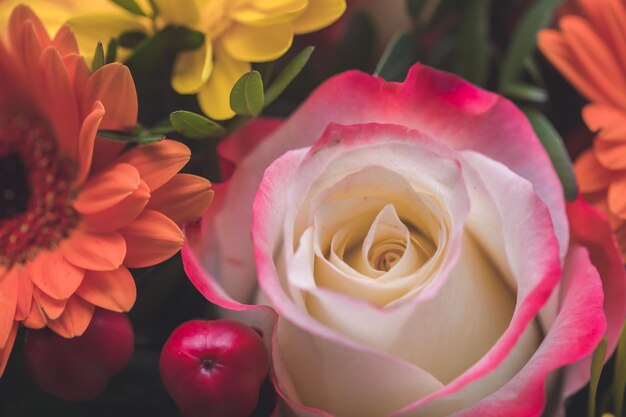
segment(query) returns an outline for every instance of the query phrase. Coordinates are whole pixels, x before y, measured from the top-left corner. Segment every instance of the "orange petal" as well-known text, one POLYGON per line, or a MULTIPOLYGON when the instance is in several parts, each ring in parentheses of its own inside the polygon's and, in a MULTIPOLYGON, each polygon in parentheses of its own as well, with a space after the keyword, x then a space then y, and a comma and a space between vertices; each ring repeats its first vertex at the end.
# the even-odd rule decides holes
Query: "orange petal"
POLYGON ((79 54, 78 44, 76 38, 71 30, 68 26, 62 26, 56 34, 52 42, 55 47, 62 55, 75 54, 79 54))
POLYGON ((7 341, 3 348, 0 348, 0 377, 2 376, 5 369, 11 352, 14 344, 18 328, 18 322, 14 322, 11 327, 7 341))
POLYGON ((186 174, 178 174, 155 192, 152 196, 147 208, 157 210, 167 216, 180 226, 184 223, 190 221, 200 218, 211 202, 213 197, 213 192, 211 189, 211 184, 208 180, 194 175, 186 174))
POLYGON ((136 288, 134 280, 127 268, 122 267, 117 270, 102 272, 88 271, 82 284, 76 294, 88 302, 102 308, 113 311, 121 312, 125 312, 130 310, 134 303, 136 298, 136 288))
POLYGON ((596 157, 601 164, 607 168, 613 170, 621 170, 626 169, 626 142, 621 142, 605 140, 600 136, 595 139, 593 147, 596 157))
POLYGON ((587 150, 579 156, 579 158, 575 161, 574 168, 581 193, 587 193, 599 191, 606 189, 614 177, 614 172, 608 170, 598 162, 593 150, 587 150))
POLYGON ((106 115, 103 120, 101 128, 126 131, 131 130, 135 127, 137 121, 138 105, 135 86, 132 77, 128 68, 120 63, 113 63, 104 66, 97 70, 89 79, 86 86, 81 106, 81 114, 85 115, 91 112, 93 106, 96 101, 100 101, 103 105, 106 111, 106 115))
POLYGON ((86 270, 69 263, 59 251, 53 253, 42 253, 33 260, 29 270, 29 275, 33 284, 48 295, 58 300, 64 300, 68 298, 75 292, 82 282, 86 270))
POLYGON ((179 142, 171 140, 162 140, 164 141, 145 146, 139 146, 132 149, 120 157, 120 162, 126 162, 134 166, 139 172, 142 180, 144 180, 152 192, 156 190, 168 181, 182 169, 190 159, 191 153, 188 147, 179 142))
POLYGON ((140 185, 140 178, 139 173, 136 168, 129 164, 125 163, 119 163, 112 166, 108 169, 97 174, 86 182, 72 206, 80 213, 85 214, 96 213, 108 209, 121 201, 133 193, 140 185))
POLYGON ((29 268, 22 268, 18 276, 19 290, 15 319, 18 321, 23 321, 28 317, 32 307, 33 302, 33 291, 34 285, 30 278, 29 268))
POLYGON ((123 237, 119 233, 95 234, 78 229, 73 231, 70 237, 63 242, 60 249, 66 260, 75 265, 90 270, 100 271, 113 270, 119 268, 123 262, 126 252, 126 244, 123 237))
POLYGON ((78 156, 79 167, 78 182, 81 183, 87 178, 92 165, 96 135, 102 120, 105 115, 105 110, 100 101, 96 101, 90 114, 85 119, 80 129, 78 156))
POLYGON ((566 16, 559 20, 559 25, 572 53, 580 64, 582 69, 590 77, 590 81, 601 91, 605 100, 617 105, 626 106, 626 99, 620 92, 626 90, 625 77, 613 53, 608 48, 605 41, 599 37, 586 20, 577 16, 566 16))
POLYGON ((169 258, 178 252, 184 243, 184 238, 182 232, 176 224, 165 215, 153 210, 146 210, 132 223, 120 231, 126 240, 127 248, 126 258, 124 260, 124 265, 131 268, 137 268, 150 266, 161 262, 169 258))
POLYGON ((22 70, 28 81, 32 83, 37 92, 40 93, 43 91, 43 79, 39 72, 40 60, 44 46, 41 42, 36 32, 38 32, 32 23, 29 21, 24 24, 22 30, 23 48, 17 50, 15 54, 21 58, 23 67, 22 70))
POLYGON ((57 143, 62 153, 75 161, 78 153, 79 126, 80 128, 78 109, 74 96, 70 79, 64 63, 58 51, 50 46, 43 51, 39 62, 40 72, 44 75, 40 97, 41 103, 56 135, 57 143))
POLYGON ((609 105, 601 103, 593 103, 585 106, 582 113, 585 121, 590 130, 601 133, 602 138, 608 140, 626 140, 626 112, 622 109, 609 105))
POLYGON ((12 268, 11 270, 3 272, 3 276, 0 276, 0 348, 5 345, 10 334, 15 318, 18 295, 18 290, 19 286, 18 281, 18 273, 12 268))
MULTIPOLYGON (((603 36, 607 41, 607 45, 610 50, 614 51, 614 56, 620 61, 622 69, 626 70, 626 25, 623 24, 626 22, 626 9, 622 0, 608 0, 604 2, 603 7, 598 7, 598 11, 603 18, 604 24, 602 28, 596 26, 596 30, 601 30, 606 31, 606 37, 603 36)), ((601 36, 604 34, 600 33, 601 36)))
POLYGON ((22 39, 24 24, 29 22, 35 30, 36 37, 41 40, 42 45, 46 45, 50 42, 50 38, 45 28, 39 19, 30 8, 24 5, 17 5, 10 16, 9 25, 9 37, 13 45, 18 48, 23 46, 22 39))
POLYGON ((607 198, 608 207, 611 212, 617 216, 622 219, 626 219, 626 175, 622 174, 622 176, 613 181, 609 187, 607 198))
POLYGON ((82 216, 83 220, 81 224, 81 228, 96 233, 106 233, 116 231, 130 223, 143 211, 151 197, 149 189, 145 182, 141 181, 139 187, 130 195, 115 205, 101 212, 82 216))
MULTIPOLYGON (((45 327, 47 323, 47 319, 44 313, 38 303, 35 300, 31 305, 31 309, 26 319, 22 320, 23 325, 29 328, 36 329, 40 329, 45 327)), ((34 291, 33 296, 34 298, 34 291)))
POLYGON ((81 336, 87 328, 93 315, 95 307, 91 304, 76 296, 69 299, 65 310, 61 316, 57 319, 48 321, 48 327, 53 331, 63 337, 70 338, 81 336))
MULTIPOLYGON (((83 91, 88 79, 91 75, 91 71, 83 57, 77 54, 70 54, 63 57, 64 62, 69 76, 72 83, 72 85, 77 102, 78 102, 82 99, 83 91)), ((81 118, 85 118, 81 114, 81 118)))
POLYGON ((605 101, 604 95, 592 81, 588 75, 583 71, 577 59, 573 54, 570 47, 561 34, 555 30, 542 30, 538 36, 538 45, 541 51, 558 70, 584 95, 592 101, 605 101))
POLYGON ((63 312, 67 304, 67 300, 58 300, 49 296, 38 288, 34 287, 33 293, 33 297, 35 302, 39 308, 46 319, 55 319, 59 317, 63 312))

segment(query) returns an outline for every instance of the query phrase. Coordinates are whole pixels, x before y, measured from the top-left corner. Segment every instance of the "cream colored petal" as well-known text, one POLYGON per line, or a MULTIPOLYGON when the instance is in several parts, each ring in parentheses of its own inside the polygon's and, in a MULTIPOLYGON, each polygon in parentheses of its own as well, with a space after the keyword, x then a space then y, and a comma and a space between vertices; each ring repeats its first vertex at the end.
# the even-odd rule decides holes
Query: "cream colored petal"
POLYGON ((233 117, 235 114, 230 107, 230 93, 232 88, 240 77, 252 69, 249 63, 236 60, 231 57, 220 48, 216 46, 215 51, 215 60, 213 70, 208 81, 198 93, 198 98, 200 106, 205 113, 211 118, 218 120, 225 120, 233 117))
MULTIPOLYGON (((400 357, 427 370, 444 383, 449 382, 471 366, 487 352, 507 327, 515 306, 515 296, 471 237, 465 236, 460 261, 436 296, 426 300, 413 300, 397 308, 384 310, 368 308, 366 304, 337 302, 337 297, 329 297, 328 292, 309 290, 309 312, 317 319, 341 333, 370 346, 400 357)), ((536 333, 536 340, 540 340, 540 333, 536 333)), ((532 350, 523 354, 532 354, 532 350)))
MULTIPOLYGON (((350 294, 379 306, 397 302, 422 290, 430 281, 435 279, 437 272, 446 269, 444 262, 453 261, 458 245, 453 236, 457 233, 443 214, 450 211, 450 216, 458 220, 463 219, 463 190, 458 190, 451 201, 445 196, 446 205, 442 206, 419 194, 403 176, 378 166, 369 166, 347 176, 335 184, 326 184, 322 178, 318 181, 320 187, 325 187, 323 192, 311 198, 309 208, 313 213, 303 213, 297 218, 295 230, 290 227, 292 221, 286 220, 285 240, 289 240, 293 232, 297 236, 301 233, 299 224, 314 224, 315 272, 317 285, 345 294, 350 294), (411 249, 395 268, 383 273, 369 270, 354 260, 361 257, 363 243, 378 214, 389 204, 393 204, 397 214, 411 230, 411 249), (423 250, 425 244, 428 248, 428 257, 423 250), (345 253, 348 246, 351 254, 345 253)), ((287 249, 293 244, 287 243, 285 257, 290 264, 292 258, 287 249)), ((300 256, 299 251, 306 250, 300 243, 294 257, 300 256)), ((329 172, 329 178, 336 178, 334 172, 329 172)), ((297 287, 301 283, 289 283, 297 287)), ((354 163, 368 163, 355 160, 354 163)))
POLYGON ((277 335, 277 344, 273 354, 277 379, 282 390, 290 394, 290 398, 300 400, 303 404, 321 409, 335 416, 379 417, 388 415, 418 398, 422 398, 440 389, 443 385, 426 371, 379 351, 375 351, 364 346, 348 342, 326 329, 324 336, 318 336, 287 321, 283 317, 279 317, 277 335))
POLYGON ((346 9, 346 0, 310 0, 309 5, 305 12, 292 23, 296 34, 301 34, 315 31, 324 28, 339 19, 346 9))
POLYGON ((213 55, 211 42, 205 42, 203 46, 195 50, 183 52, 179 53, 174 64, 172 76, 172 86, 177 93, 181 94, 196 94, 208 80, 213 69, 213 55))

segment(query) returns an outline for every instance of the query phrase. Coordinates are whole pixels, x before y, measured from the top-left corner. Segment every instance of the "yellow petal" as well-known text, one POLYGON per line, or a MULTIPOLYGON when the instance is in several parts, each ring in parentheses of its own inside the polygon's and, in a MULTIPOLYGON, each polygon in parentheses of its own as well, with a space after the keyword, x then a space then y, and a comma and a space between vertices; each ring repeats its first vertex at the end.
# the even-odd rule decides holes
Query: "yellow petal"
POLYGON ((241 24, 237 24, 223 35, 221 39, 222 44, 227 52, 234 58, 241 61, 256 62, 263 62, 275 60, 287 52, 292 43, 294 33, 290 24, 279 24, 267 27, 254 27, 241 24))
POLYGON ((154 0, 155 3, 159 11, 159 16, 167 23, 174 23, 188 26, 197 24, 199 19, 199 12, 197 3, 193 0, 154 0))
POLYGON ((110 39, 115 37, 124 32, 132 31, 147 32, 147 28, 138 20, 131 16, 118 13, 89 13, 70 18, 67 22, 73 31, 77 39, 81 53, 85 56, 89 63, 95 50, 95 46, 99 41, 106 47, 110 39))
POLYGON ((200 91, 198 95, 198 99, 200 106, 205 113, 210 117, 217 120, 225 120, 233 117, 235 114, 230 107, 230 93, 234 85, 241 76, 251 70, 250 63, 235 60, 222 49, 216 45, 215 52, 215 59, 213 71, 208 81, 200 91))
POLYGON ((236 10, 231 17, 238 22, 254 26, 263 26, 290 22, 304 12, 309 4, 309 0, 283 0, 271 2, 273 4, 253 4, 248 7, 236 10))
POLYGON ((213 68, 213 59, 212 44, 209 42, 205 42, 204 46, 195 50, 186 52, 179 53, 176 59, 173 70, 172 79, 172 86, 177 93, 181 94, 192 94, 197 93, 206 82, 210 76, 213 68))
POLYGON ((300 8, 302 4, 308 4, 310 0, 267 0, 263 1, 258 1, 254 3, 254 7, 260 10, 269 11, 279 9, 291 9, 300 8))
POLYGON ((293 26, 296 34, 300 34, 312 32, 324 28, 339 19, 346 9, 346 0, 309 0, 309 6, 302 15, 297 18, 293 23, 293 26))

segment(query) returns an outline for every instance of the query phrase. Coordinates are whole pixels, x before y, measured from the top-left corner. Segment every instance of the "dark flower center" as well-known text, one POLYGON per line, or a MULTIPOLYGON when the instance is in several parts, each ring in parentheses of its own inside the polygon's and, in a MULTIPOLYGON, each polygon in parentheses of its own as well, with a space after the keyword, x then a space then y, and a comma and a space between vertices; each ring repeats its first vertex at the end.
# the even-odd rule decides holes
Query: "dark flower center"
POLYGON ((30 195, 30 190, 28 182, 27 173, 22 156, 18 153, 13 153, 0 158, 0 221, 6 220, 26 211, 30 195))
POLYGON ((71 204, 77 192, 73 184, 76 176, 76 163, 60 156, 55 138, 50 128, 43 124, 39 118, 18 116, 6 121, 0 119, 0 249, 0 266, 10 267, 16 264, 25 263, 34 258, 39 251, 56 247, 78 223, 79 217, 71 204))

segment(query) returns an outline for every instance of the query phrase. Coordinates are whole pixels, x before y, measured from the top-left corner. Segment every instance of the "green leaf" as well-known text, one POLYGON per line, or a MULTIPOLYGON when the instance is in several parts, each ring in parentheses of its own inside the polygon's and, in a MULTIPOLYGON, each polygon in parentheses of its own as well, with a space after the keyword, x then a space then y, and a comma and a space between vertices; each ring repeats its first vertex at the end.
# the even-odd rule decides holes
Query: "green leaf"
POLYGON ((423 8, 428 0, 406 0, 406 8, 408 12, 413 18, 417 18, 420 12, 423 8))
POLYGON ((424 28, 428 26, 437 13, 442 2, 442 0, 406 0, 406 8, 409 14, 416 22, 419 27, 424 28))
POLYGON ((102 43, 98 42, 94 55, 92 62, 92 72, 94 72, 101 68, 105 63, 105 55, 102 43))
POLYGON ((165 136, 160 134, 153 134, 146 130, 143 130, 139 135, 135 131, 130 133, 112 130, 99 130, 97 134, 98 137, 104 139, 116 142, 131 144, 138 144, 143 145, 158 142, 165 139, 165 136))
POLYGON ((134 52, 125 62, 127 66, 131 67, 137 73, 145 72, 149 73, 154 70, 154 66, 160 64, 163 57, 171 57, 172 60, 178 52, 197 49, 203 45, 205 40, 204 34, 200 32, 180 26, 172 26, 170 25, 155 34, 154 36, 146 38, 136 45, 134 52))
POLYGON ((384 52, 373 75, 381 77, 388 81, 402 81, 410 68, 416 60, 415 51, 415 43, 412 34, 408 32, 399 32, 391 39, 384 52))
POLYGON ((613 388, 612 396, 613 394, 615 416, 623 416, 624 408, 624 398, 626 394, 626 324, 622 329, 622 331, 615 357, 615 362, 613 388))
POLYGON ((215 122, 201 115, 187 111, 177 111, 170 114, 170 121, 173 128, 182 135, 191 139, 203 139, 211 137, 217 137, 222 136, 227 132, 224 128, 215 122))
POLYGON ((522 83, 510 83, 500 92, 504 95, 512 99, 516 100, 520 100, 537 103, 542 103, 546 102, 548 97, 547 92, 543 89, 536 86, 531 85, 522 83))
POLYGON ((240 115, 251 116, 257 116, 262 111, 264 104, 264 90, 262 80, 259 71, 252 71, 243 75, 234 86, 230 94, 230 105, 233 111, 240 115))
POLYGON ((147 37, 145 33, 140 31, 131 31, 120 34, 119 39, 119 46, 126 48, 134 48, 147 37))
POLYGON ((271 61, 273 62, 256 63, 253 65, 253 69, 259 72, 263 81, 264 85, 267 85, 272 77, 275 67, 275 61, 271 61))
POLYGON ((504 58, 503 62, 499 75, 499 86, 501 90, 508 84, 517 80, 521 74, 526 58, 536 49, 536 36, 540 29, 546 26, 550 20, 554 10, 563 0, 536 0, 534 4, 525 13, 513 34, 504 58))
POLYGON ((117 53, 118 43, 117 39, 113 38, 111 38, 107 46, 106 56, 105 61, 105 63, 112 63, 116 61, 117 57, 117 53))
POLYGON ((465 7, 463 13, 463 19, 460 30, 458 44, 458 48, 454 68, 454 72, 471 82, 480 86, 485 86, 489 73, 489 58, 491 47, 488 34, 490 11, 492 0, 475 0, 464 3, 465 7))
POLYGON ((278 75, 273 83, 269 87, 267 90, 264 101, 264 107, 268 106, 279 97, 303 69, 309 60, 315 48, 309 45, 296 55, 285 67, 278 75))
POLYGON ((596 403, 597 391, 601 374, 602 372, 603 364, 607 349, 607 339, 602 339, 593 354, 592 358, 590 383, 588 405, 588 417, 596 417, 596 403))
POLYGON ((110 0, 119 6, 132 13, 138 15, 143 16, 147 16, 147 15, 142 9, 135 1, 136 0, 110 0))
POLYGON ((139 108, 139 119, 148 125, 153 125, 164 119, 169 119, 171 112, 184 108, 191 108, 197 100, 194 96, 183 96, 176 93, 171 86, 171 71, 172 63, 180 52, 196 49, 204 44, 204 34, 184 27, 176 26, 169 26, 142 41, 133 49, 131 56, 125 62, 132 74, 141 104, 139 108))
POLYGON ((573 201, 577 198, 578 190, 576 180, 572 167, 572 163, 561 137, 545 115, 534 109, 525 109, 525 113, 547 152, 562 184, 564 192, 564 196, 567 201, 573 201))

